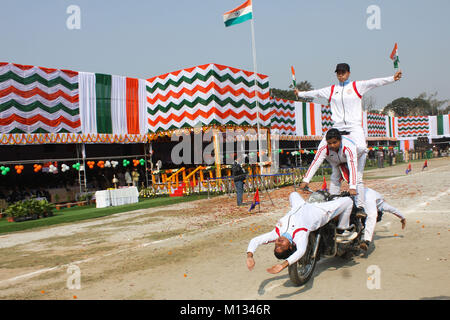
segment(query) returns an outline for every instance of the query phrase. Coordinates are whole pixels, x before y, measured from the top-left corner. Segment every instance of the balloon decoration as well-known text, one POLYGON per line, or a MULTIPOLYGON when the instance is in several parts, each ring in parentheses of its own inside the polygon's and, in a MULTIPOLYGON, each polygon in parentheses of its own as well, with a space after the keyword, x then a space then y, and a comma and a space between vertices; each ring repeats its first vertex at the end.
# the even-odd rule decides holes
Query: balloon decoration
POLYGON ((105 161, 98 161, 97 164, 97 166, 103 169, 105 166, 105 161))
POLYGON ((118 161, 111 161, 111 164, 114 169, 119 163, 118 161))
POLYGON ((62 172, 65 172, 71 169, 70 168, 68 165, 64 164, 62 164, 61 169, 62 172))
POLYGON ((8 167, 2 166, 0 167, 1 173, 2 175, 6 175, 10 170, 10 168, 8 167))
POLYGON ((42 165, 36 164, 34 164, 34 172, 36 172, 36 173, 40 171, 42 169, 42 165))
MULTIPOLYGON (((133 164, 135 167, 139 165, 140 164, 139 160, 135 159, 133 159, 133 164)), ((228 156, 227 154, 226 157, 228 156)))
POLYGON ((24 166, 22 165, 17 165, 13 168, 15 168, 17 174, 21 174, 24 168, 24 166))
POLYGON ((141 166, 144 166, 145 164, 145 160, 144 159, 140 159, 139 162, 141 166))
POLYGON ((125 159, 123 161, 123 166, 126 167, 130 164, 130 161, 125 159))
POLYGON ((90 169, 93 169, 95 165, 95 161, 88 161, 87 164, 90 169))
POLYGON ((81 164, 79 163, 75 163, 77 164, 73 164, 72 167, 78 171, 80 170, 81 164))
POLYGON ((58 173, 58 168, 52 164, 49 166, 49 172, 54 174, 58 173))

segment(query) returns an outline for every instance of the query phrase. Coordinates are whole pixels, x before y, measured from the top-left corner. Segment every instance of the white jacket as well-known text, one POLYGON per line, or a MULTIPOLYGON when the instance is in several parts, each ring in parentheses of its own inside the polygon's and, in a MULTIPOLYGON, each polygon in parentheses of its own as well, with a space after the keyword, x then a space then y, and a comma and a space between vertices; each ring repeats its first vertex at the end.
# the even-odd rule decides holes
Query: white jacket
POLYGON ((341 144, 340 149, 336 152, 329 149, 325 139, 319 145, 318 150, 310 166, 303 179, 303 182, 309 183, 316 172, 325 159, 334 167, 339 167, 341 163, 346 163, 348 167, 349 173, 349 189, 356 189, 357 179, 357 152, 355 143, 351 140, 345 136, 342 136, 341 144))
POLYGON ((332 201, 321 203, 306 203, 297 192, 293 192, 290 196, 291 210, 277 222, 276 227, 272 231, 253 238, 248 245, 247 252, 254 253, 259 245, 269 243, 274 241, 285 233, 291 234, 292 240, 296 245, 297 250, 290 256, 286 259, 290 265, 299 260, 303 255, 307 246, 309 233, 318 229, 335 217, 347 211, 349 217, 353 204, 352 200, 348 197, 339 198, 332 201))
POLYGON ((362 127, 362 97, 365 93, 374 88, 395 82, 394 76, 383 78, 378 78, 370 80, 360 81, 351 81, 344 85, 334 85, 320 89, 298 93, 298 97, 303 98, 320 98, 327 99, 331 107, 331 118, 334 123, 333 127, 342 130, 347 130, 356 127, 362 127))

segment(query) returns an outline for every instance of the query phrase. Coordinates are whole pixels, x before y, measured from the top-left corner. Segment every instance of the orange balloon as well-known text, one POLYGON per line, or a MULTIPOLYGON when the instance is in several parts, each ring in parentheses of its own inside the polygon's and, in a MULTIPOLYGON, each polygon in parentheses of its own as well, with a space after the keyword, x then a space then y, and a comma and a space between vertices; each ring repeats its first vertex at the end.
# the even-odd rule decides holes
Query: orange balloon
POLYGON ((20 170, 19 168, 17 171, 17 174, 21 174, 22 172, 21 168, 20 170))

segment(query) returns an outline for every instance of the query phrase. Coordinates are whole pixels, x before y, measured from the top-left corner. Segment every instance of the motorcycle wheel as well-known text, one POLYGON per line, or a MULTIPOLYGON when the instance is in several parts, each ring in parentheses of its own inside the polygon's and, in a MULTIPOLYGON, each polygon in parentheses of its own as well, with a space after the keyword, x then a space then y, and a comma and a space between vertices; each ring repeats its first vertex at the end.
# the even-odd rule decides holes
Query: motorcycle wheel
POLYGON ((304 285, 312 277, 317 260, 317 256, 319 253, 313 258, 314 250, 316 243, 316 234, 312 232, 309 236, 308 246, 302 258, 298 261, 288 267, 289 276, 291 281, 297 286, 304 285))

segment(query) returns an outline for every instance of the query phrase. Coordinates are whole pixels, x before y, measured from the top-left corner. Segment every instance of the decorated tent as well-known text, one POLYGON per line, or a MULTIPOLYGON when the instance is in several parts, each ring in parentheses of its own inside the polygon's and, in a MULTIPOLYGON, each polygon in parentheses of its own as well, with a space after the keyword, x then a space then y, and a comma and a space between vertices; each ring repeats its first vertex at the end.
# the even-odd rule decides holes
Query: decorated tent
POLYGON ((147 103, 149 132, 153 133, 178 129, 211 126, 215 125, 224 126, 256 126, 258 121, 261 126, 270 127, 271 101, 269 93, 269 79, 267 75, 258 74, 256 78, 257 84, 257 95, 254 86, 255 79, 252 72, 216 64, 207 64, 199 66, 180 70, 147 79, 147 103), (255 105, 257 100, 260 106, 255 105))

